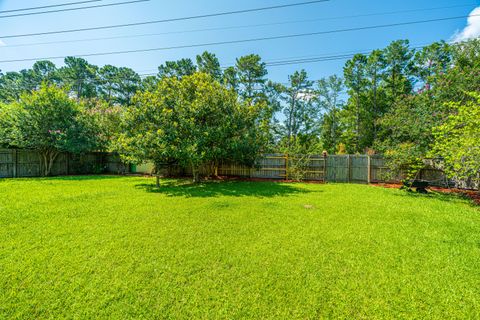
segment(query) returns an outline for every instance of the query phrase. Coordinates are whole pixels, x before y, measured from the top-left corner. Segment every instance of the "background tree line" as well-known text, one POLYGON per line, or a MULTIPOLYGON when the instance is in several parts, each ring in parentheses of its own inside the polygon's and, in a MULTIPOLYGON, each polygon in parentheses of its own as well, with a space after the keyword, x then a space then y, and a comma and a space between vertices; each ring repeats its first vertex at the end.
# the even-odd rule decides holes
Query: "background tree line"
POLYGON ((377 152, 387 156, 393 168, 421 166, 424 157, 443 157, 447 160, 446 168, 453 175, 477 174, 480 167, 478 114, 480 86, 480 40, 451 44, 439 42, 421 48, 411 48, 407 40, 399 40, 382 49, 366 54, 357 54, 345 63, 343 75, 336 75, 313 81, 303 69, 290 75, 286 84, 269 80, 266 65, 258 55, 252 54, 238 58, 234 66, 223 68, 214 53, 205 52, 193 59, 168 61, 159 66, 157 75, 142 77, 131 69, 109 65, 98 67, 81 58, 67 57, 60 69, 49 61, 37 61, 30 70, 0 73, 0 145, 11 147, 26 147, 40 149, 45 155, 45 170, 58 151, 81 152, 87 150, 106 150, 120 152, 127 160, 135 162, 152 161, 158 166, 175 163, 190 166, 195 174, 200 165, 210 164, 213 174, 221 161, 239 161, 252 165, 259 152, 280 151, 295 153, 354 153, 377 152), (80 139, 87 131, 92 139, 80 139))

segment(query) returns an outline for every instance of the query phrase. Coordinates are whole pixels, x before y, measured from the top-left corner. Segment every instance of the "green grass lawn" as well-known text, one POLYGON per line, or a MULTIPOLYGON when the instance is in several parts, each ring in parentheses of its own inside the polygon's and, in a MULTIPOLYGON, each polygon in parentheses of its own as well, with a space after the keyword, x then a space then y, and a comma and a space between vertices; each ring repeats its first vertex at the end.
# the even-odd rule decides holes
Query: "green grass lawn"
POLYGON ((241 318, 313 319, 324 318, 480 318, 480 209, 467 201, 452 196, 411 194, 403 191, 360 185, 332 184, 287 184, 263 182, 213 182, 194 186, 185 181, 166 181, 160 190, 154 189, 154 179, 131 177, 69 177, 63 178, 0 180, 0 319, 25 318, 114 318, 234 319, 241 318))

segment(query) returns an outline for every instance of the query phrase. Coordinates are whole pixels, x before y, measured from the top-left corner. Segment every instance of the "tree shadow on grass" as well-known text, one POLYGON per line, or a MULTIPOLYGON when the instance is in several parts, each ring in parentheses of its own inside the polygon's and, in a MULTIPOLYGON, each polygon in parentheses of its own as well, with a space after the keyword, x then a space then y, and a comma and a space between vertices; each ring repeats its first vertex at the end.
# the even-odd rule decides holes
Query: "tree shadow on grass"
POLYGON ((136 188, 145 189, 147 192, 164 194, 171 197, 209 197, 230 196, 237 197, 250 196, 262 198, 267 197, 288 196, 294 194, 301 194, 312 192, 308 190, 300 188, 294 185, 289 185, 272 182, 246 182, 230 181, 226 182, 218 181, 212 181, 195 184, 187 180, 176 180, 174 181, 162 181, 160 188, 156 188, 155 184, 137 184, 136 188))
POLYGON ((396 194, 396 196, 406 197, 410 198, 427 199, 433 199, 451 203, 467 203, 474 207, 480 208, 471 198, 464 194, 456 193, 446 193, 434 191, 430 191, 426 194, 419 193, 412 191, 402 190, 402 192, 396 194))
POLYGON ((70 175, 68 176, 61 176, 39 177, 28 177, 14 178, 17 179, 31 180, 42 181, 77 181, 100 180, 104 180, 117 179, 124 178, 127 176, 117 175, 70 175))

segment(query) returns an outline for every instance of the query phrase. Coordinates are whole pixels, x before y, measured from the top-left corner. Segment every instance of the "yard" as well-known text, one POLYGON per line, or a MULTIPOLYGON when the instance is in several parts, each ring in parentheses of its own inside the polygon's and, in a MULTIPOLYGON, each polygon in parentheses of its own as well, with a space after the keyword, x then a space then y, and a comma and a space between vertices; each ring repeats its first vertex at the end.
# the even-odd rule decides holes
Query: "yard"
POLYGON ((154 189, 154 179, 134 177, 87 176, 61 178, 0 180, 0 318, 173 318, 177 319, 204 318, 278 318, 282 319, 353 318, 480 318, 480 210, 468 201, 457 197, 436 194, 422 195, 362 185, 334 184, 288 184, 265 182, 214 182, 194 185, 182 180, 164 181, 160 190, 154 189))

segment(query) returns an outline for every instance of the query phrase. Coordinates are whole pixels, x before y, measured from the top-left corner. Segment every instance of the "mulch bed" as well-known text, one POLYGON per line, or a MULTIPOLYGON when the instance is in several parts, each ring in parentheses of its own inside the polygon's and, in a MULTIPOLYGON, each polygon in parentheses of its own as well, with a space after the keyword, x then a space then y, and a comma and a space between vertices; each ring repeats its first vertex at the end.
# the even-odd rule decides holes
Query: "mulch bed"
MULTIPOLYGON (((442 193, 451 194, 459 194, 467 197, 471 199, 472 199, 475 204, 480 205, 480 191, 471 190, 467 190, 454 188, 445 188, 431 186, 427 188, 428 190, 442 193)), ((399 189, 403 186, 402 184, 390 183, 379 183, 375 184, 371 184, 374 186, 389 188, 399 189)))

